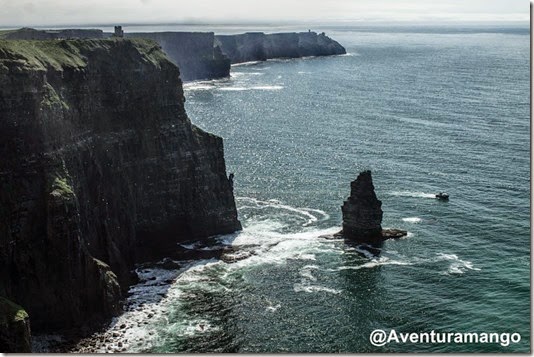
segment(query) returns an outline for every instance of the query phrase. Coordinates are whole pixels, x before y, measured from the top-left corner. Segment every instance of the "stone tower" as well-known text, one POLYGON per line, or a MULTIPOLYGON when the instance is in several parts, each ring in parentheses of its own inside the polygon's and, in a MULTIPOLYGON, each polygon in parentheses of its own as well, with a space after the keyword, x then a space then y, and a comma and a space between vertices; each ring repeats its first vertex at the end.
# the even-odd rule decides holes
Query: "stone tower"
POLYGON ((114 26, 114 32, 113 36, 115 37, 119 37, 120 38, 124 37, 124 31, 122 30, 122 26, 114 26))

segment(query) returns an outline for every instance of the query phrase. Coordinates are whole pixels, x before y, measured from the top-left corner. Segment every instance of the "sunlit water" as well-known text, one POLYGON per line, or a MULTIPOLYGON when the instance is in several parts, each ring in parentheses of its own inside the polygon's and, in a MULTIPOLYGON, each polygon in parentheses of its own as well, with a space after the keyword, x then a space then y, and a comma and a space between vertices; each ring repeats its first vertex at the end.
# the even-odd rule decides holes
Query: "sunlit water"
MULTIPOLYGON (((360 32, 339 28, 328 33, 348 48, 348 56, 283 60, 234 66, 231 79, 186 84, 187 111, 195 124, 224 138, 228 172, 235 172, 235 192, 243 232, 218 239, 219 244, 237 246, 236 257, 244 259, 231 263, 215 260, 201 261, 179 272, 177 282, 163 288, 166 296, 146 303, 155 313, 149 324, 130 330, 131 340, 143 335, 144 342, 127 346, 129 351, 174 352, 236 351, 253 352, 530 351, 529 96, 529 32, 500 31, 456 33, 439 30, 424 32, 360 32), (349 195, 350 183, 364 169, 372 169, 377 194, 383 203, 384 226, 408 229, 409 238, 385 243, 380 255, 375 257, 340 240, 327 240, 319 236, 340 230, 342 201, 349 195), (481 345, 390 345, 375 348, 368 341, 369 332, 377 328, 402 332, 519 332, 523 341, 505 348, 495 344, 481 345), (452 195, 449 203, 436 201, 432 195, 442 190, 452 195)), ((144 299, 158 290, 156 286, 140 286, 135 291, 144 299)), ((166 271, 146 271, 164 280, 166 271)), ((121 320, 135 319, 135 313, 128 313, 121 320)))

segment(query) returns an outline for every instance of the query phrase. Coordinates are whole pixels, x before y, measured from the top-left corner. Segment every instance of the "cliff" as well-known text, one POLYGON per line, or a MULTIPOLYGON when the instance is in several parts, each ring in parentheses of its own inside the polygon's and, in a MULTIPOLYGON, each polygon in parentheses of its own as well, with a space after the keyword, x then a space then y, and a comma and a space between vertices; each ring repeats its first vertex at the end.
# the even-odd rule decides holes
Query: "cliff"
POLYGON ((4 353, 13 353, 22 352, 26 353, 31 352, 31 341, 29 317, 25 310, 21 307, 4 298, 0 297, 0 351, 4 353))
POLYGON ((232 63, 239 63, 253 61, 264 61, 268 59, 279 58, 296 58, 310 56, 321 56, 345 54, 346 50, 337 42, 327 36, 323 33, 319 34, 315 32, 285 33, 266 34, 259 32, 252 32, 238 35, 216 35, 216 45, 220 46, 223 53, 229 57, 232 63))
POLYGON ((232 190, 226 176, 222 139, 192 125, 184 109, 184 98, 178 69, 152 40, 104 40, 0 41, 0 192, 0 295, 20 305, 28 312, 34 330, 65 328, 103 319, 120 312, 121 293, 137 277, 130 272, 134 263, 171 255, 179 241, 232 232, 240 229, 232 190))
MULTIPOLYGON (((345 54, 345 49, 337 42, 322 33, 310 32, 296 33, 281 33, 267 34, 260 32, 252 32, 236 35, 216 35, 212 32, 152 32, 124 33, 125 38, 139 38, 155 40, 167 54, 171 61, 179 67, 182 81, 225 78, 230 76, 231 64, 254 61, 263 61, 276 58, 297 58, 309 56, 323 56, 345 54)), ((0 31, 0 39, 21 40, 81 39, 99 39, 112 36, 112 33, 104 33, 100 30, 90 29, 40 30, 29 28, 22 28, 15 30, 0 31)))
POLYGON ((152 33, 126 33, 124 37, 133 38, 145 38, 157 41, 173 62, 180 68, 182 80, 187 81, 203 79, 213 79, 227 77, 230 75, 230 60, 222 54, 220 48, 214 45, 215 40, 215 36, 213 32, 154 32, 152 33))

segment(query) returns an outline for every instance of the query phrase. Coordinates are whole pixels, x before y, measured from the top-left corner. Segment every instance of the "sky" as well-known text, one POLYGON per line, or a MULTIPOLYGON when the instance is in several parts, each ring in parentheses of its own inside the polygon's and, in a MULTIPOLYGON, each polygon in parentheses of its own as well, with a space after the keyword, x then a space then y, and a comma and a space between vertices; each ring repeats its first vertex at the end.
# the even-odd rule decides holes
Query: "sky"
POLYGON ((529 1, 525 0, 349 0, 152 0, 0 0, 0 28, 22 26, 98 25, 119 24, 198 23, 226 23, 231 24, 244 23, 323 22, 345 21, 350 22, 422 22, 426 23, 447 22, 529 22, 529 1))

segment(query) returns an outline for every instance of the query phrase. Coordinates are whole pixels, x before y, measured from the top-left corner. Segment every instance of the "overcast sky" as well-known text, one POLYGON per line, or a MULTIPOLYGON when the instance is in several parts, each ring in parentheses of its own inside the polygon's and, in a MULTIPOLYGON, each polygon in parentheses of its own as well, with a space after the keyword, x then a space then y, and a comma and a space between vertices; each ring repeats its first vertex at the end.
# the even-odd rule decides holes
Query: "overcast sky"
POLYGON ((193 0, 0 0, 0 27, 19 26, 100 25, 120 23, 124 24, 197 22, 228 23, 250 22, 317 21, 331 22, 336 20, 365 21, 421 21, 425 22, 462 21, 487 21, 492 22, 529 21, 529 2, 525 0, 446 0, 442 1, 422 0, 193 0))

